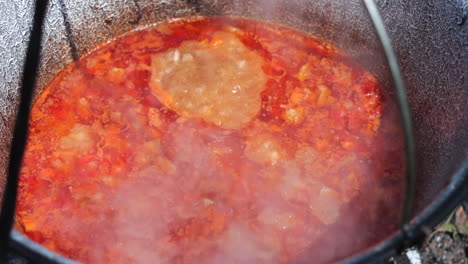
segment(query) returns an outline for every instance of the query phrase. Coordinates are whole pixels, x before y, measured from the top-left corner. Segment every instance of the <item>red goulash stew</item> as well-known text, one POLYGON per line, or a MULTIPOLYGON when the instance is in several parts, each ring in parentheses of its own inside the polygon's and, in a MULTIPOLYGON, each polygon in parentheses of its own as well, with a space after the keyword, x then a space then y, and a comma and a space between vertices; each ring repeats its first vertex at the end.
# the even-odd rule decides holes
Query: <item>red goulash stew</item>
POLYGON ((193 18, 171 21, 134 31, 104 44, 63 70, 41 94, 33 107, 27 152, 22 170, 17 215, 18 228, 35 241, 70 258, 89 263, 293 263, 312 259, 326 262, 368 246, 392 231, 397 223, 400 204, 402 165, 400 137, 393 106, 386 101, 376 78, 331 44, 283 26, 238 18, 193 18))

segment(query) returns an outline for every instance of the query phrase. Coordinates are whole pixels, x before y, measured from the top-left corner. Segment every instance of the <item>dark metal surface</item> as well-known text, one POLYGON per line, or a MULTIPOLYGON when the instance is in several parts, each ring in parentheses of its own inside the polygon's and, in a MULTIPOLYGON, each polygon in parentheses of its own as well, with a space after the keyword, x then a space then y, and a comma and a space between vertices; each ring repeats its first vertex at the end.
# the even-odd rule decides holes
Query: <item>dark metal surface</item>
POLYGON ((41 51, 41 43, 43 32, 43 24, 48 5, 48 0, 38 0, 35 4, 33 20, 33 25, 27 47, 24 66, 22 72, 23 74, 21 84, 19 104, 19 108, 15 120, 12 142, 10 150, 7 176, 0 214, 0 257, 5 255, 8 249, 9 234, 13 226, 18 189, 19 175, 27 141, 28 128, 30 109, 32 102, 34 87, 37 74, 41 51))
MULTIPOLYGON (((413 115, 416 143, 418 172, 416 186, 416 205, 415 215, 406 240, 400 233, 347 263, 368 263, 394 253, 408 243, 416 241, 424 228, 432 226, 444 217, 466 191, 468 163, 468 86, 468 33, 466 21, 468 2, 463 0, 417 0, 413 1, 399 0, 392 1, 380 0, 378 5, 401 65, 404 79, 407 85, 409 102, 413 115)), ((152 23, 171 17, 181 17, 194 14, 213 15, 239 15, 269 20, 291 26, 320 36, 347 50, 358 60, 379 77, 391 92, 390 73, 371 23, 361 1, 294 0, 222 1, 218 0, 180 1, 170 0, 148 1, 88 0, 83 1, 63 0, 69 11, 69 25, 74 37, 78 55, 83 54, 102 41, 119 35, 140 25, 152 23)), ((0 79, 0 114, 0 175, 5 175, 12 126, 17 105, 20 70, 23 60, 26 40, 28 36, 31 13, 31 1, 12 0, 0 2, 0 79)), ((58 0, 51 0, 51 6, 46 21, 44 47, 37 93, 48 83, 59 70, 73 59, 68 45, 66 31, 58 0)), ((49 253, 15 232, 12 238, 14 246, 35 256, 49 253)))
POLYGON ((418 171, 417 178, 415 213, 419 213, 424 208, 435 198, 450 181, 455 172, 462 167, 468 152, 468 82, 468 25, 462 22, 467 15, 468 9, 468 1, 458 0, 438 1, 406 1, 398 4, 388 1, 381 5, 380 9, 402 67, 403 76, 408 88, 408 96, 411 109, 415 133, 418 171))
POLYGON ((29 264, 31 263, 38 264, 80 264, 74 261, 63 257, 53 252, 48 250, 36 243, 32 243, 30 240, 20 233, 14 230, 11 234, 11 240, 10 244, 11 248, 11 255, 17 256, 21 256, 24 260, 23 261, 29 264))
POLYGON ((406 228, 406 225, 411 217, 414 199, 415 183, 415 176, 416 172, 415 163, 415 153, 414 138, 412 126, 411 115, 408 104, 405 85, 402 77, 400 68, 390 40, 387 33, 381 17, 374 0, 364 0, 367 9, 372 20, 386 56, 392 77, 396 95, 395 97, 399 107, 400 117, 404 133, 406 164, 406 181, 404 203, 402 210, 401 223, 402 228, 406 228))

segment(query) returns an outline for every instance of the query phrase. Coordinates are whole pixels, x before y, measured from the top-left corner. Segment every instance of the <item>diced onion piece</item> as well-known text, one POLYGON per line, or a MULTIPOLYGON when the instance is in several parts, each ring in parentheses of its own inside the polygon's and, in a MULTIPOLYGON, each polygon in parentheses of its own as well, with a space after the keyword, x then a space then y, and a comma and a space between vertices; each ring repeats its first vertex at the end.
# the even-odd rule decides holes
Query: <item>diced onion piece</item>
POLYGON ((317 101, 317 105, 319 106, 323 106, 333 102, 335 100, 331 99, 330 100, 331 95, 331 91, 327 86, 323 85, 318 85, 318 88, 320 92, 320 94, 317 101))
POLYGON ((160 117, 159 110, 155 108, 149 108, 148 111, 148 116, 149 124, 154 127, 159 128, 162 124, 161 118, 160 117))
POLYGON ((214 201, 210 199, 206 198, 203 198, 202 201, 203 201, 203 205, 206 207, 207 207, 214 204, 214 201))

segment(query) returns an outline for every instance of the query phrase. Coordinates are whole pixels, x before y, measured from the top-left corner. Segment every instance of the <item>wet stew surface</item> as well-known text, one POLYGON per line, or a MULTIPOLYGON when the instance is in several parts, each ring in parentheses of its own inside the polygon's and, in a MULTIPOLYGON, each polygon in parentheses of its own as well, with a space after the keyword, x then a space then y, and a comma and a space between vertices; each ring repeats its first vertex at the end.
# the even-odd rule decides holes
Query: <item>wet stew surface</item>
POLYGON ((301 32, 279 25, 244 19, 223 17, 174 20, 137 30, 103 44, 63 70, 45 89, 33 106, 26 157, 22 168, 17 215, 18 228, 34 241, 75 260, 92 263, 299 263, 303 261, 328 262, 362 249, 389 234, 396 227, 401 200, 402 180, 401 139, 393 105, 385 97, 377 79, 332 44, 301 32))

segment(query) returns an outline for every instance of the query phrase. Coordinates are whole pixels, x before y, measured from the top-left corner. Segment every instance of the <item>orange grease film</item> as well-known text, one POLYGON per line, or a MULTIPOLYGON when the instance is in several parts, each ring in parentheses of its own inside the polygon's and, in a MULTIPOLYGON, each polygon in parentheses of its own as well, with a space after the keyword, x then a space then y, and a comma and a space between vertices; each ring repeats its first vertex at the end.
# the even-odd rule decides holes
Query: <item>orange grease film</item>
POLYGON ((403 176, 401 137, 394 106, 387 100, 377 79, 332 44, 283 26, 239 18, 218 17, 175 20, 131 32, 99 47, 62 71, 45 89, 33 106, 27 150, 22 170, 17 208, 17 228, 35 241, 70 258, 88 263, 296 263, 313 259, 318 262, 329 262, 362 249, 390 234, 398 222, 403 176))

